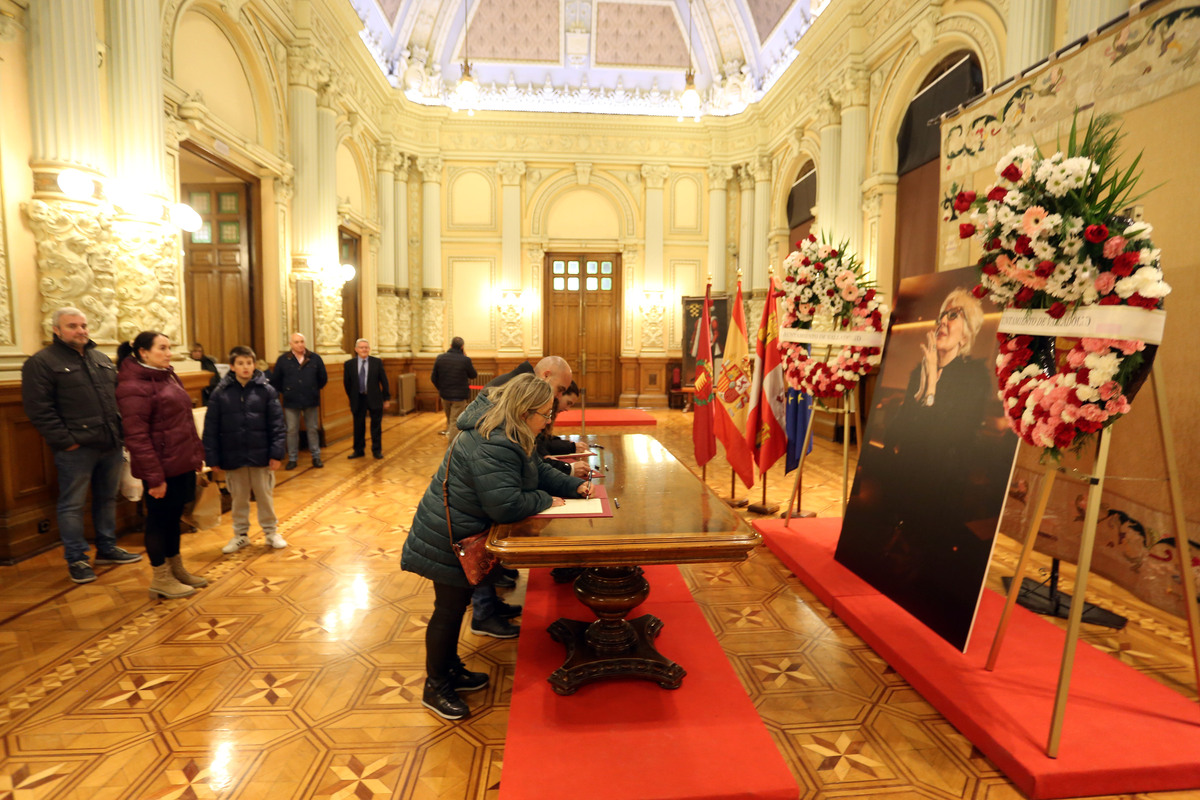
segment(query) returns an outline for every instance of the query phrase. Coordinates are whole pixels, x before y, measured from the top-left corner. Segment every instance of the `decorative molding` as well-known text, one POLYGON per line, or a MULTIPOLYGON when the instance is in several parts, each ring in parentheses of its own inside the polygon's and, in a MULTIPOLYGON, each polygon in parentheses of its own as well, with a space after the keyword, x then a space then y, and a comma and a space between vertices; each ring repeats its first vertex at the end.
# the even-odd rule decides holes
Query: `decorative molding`
MULTIPOLYGON (((530 213, 531 225, 531 233, 537 236, 542 235, 550 207, 559 193, 574 190, 578 185, 576 175, 567 173, 557 178, 542 192, 538 194, 530 213)), ((597 173, 590 178, 589 186, 602 190, 614 200, 624 221, 621 236, 629 238, 636 237, 636 224, 635 209, 628 195, 618 184, 603 173, 597 173)))
POLYGON ((400 337, 398 316, 399 308, 399 299, 393 290, 386 292, 381 289, 376 297, 378 337, 381 349, 390 352, 397 350, 400 337))
MULTIPOLYGON (((497 209, 496 174, 490 170, 472 166, 468 167, 455 167, 448 168, 445 185, 448 194, 447 201, 447 218, 444 223, 448 231, 493 231, 497 225, 497 209), (456 184, 463 177, 469 175, 479 175, 487 182, 487 195, 486 199, 487 219, 483 222, 469 224, 457 221, 456 208, 461 208, 462 199, 456 184)), ((477 196, 469 196, 466 202, 479 203, 484 199, 477 196)))
POLYGON ((113 236, 110 242, 110 256, 115 278, 118 327, 117 332, 120 341, 128 341, 144 330, 159 330, 175 343, 183 343, 184 337, 179 269, 182 261, 178 231, 172 226, 160 223, 119 220, 112 223, 113 236))
POLYGON ((344 318, 342 314, 342 292, 344 283, 336 278, 328 278, 322 273, 315 282, 314 305, 317 353, 341 353, 344 328, 344 318))
POLYGON ((50 315, 58 307, 71 306, 81 309, 88 315, 91 336, 98 344, 111 345, 119 342, 116 295, 116 277, 111 258, 112 216, 97 206, 68 205, 59 201, 32 200, 21 206, 35 239, 40 292, 43 340, 50 340, 50 315))
POLYGON ((817 105, 817 114, 816 114, 818 129, 822 129, 841 125, 841 109, 827 93, 820 100, 817 105))
POLYGON ((740 165, 737 169, 738 177, 738 182, 740 190, 744 192, 753 190, 754 186, 754 182, 753 171, 750 163, 740 165))
POLYGON ((316 91, 322 78, 323 64, 317 49, 311 45, 288 47, 287 56, 287 72, 289 85, 300 86, 316 91))
POLYGON ((734 168, 730 165, 710 165, 707 169, 707 175, 709 182, 709 190, 725 190, 728 183, 733 177, 734 173, 734 168))
POLYGON ((646 189, 662 189, 665 181, 670 173, 670 166, 663 164, 645 164, 641 166, 640 173, 646 184, 646 189))
POLYGON ((445 307, 445 302, 440 293, 434 294, 428 291, 422 301, 421 314, 421 348, 423 352, 441 352, 442 348, 445 307))
POLYGON ((499 161, 497 165, 496 169, 501 178, 503 186, 519 186, 521 177, 526 174, 526 164, 522 161, 499 161))
POLYGON ((523 352, 523 330, 524 314, 522 304, 518 302, 509 304, 501 304, 499 309, 498 348, 501 351, 514 352, 523 352))
POLYGON ((416 163, 417 169, 422 175, 423 182, 440 184, 441 180, 444 163, 441 157, 436 156, 432 157, 418 157, 416 163))
POLYGON ((397 350, 404 352, 409 351, 412 345, 413 308, 411 298, 407 295, 397 296, 396 311, 397 350))
POLYGON ((665 352, 664 340, 665 326, 665 310, 663 304, 657 303, 648 306, 642 310, 641 349, 642 353, 655 352, 665 352))
POLYGON ((576 179, 579 185, 585 186, 589 185, 592 168, 592 163, 582 162, 575 163, 576 179))

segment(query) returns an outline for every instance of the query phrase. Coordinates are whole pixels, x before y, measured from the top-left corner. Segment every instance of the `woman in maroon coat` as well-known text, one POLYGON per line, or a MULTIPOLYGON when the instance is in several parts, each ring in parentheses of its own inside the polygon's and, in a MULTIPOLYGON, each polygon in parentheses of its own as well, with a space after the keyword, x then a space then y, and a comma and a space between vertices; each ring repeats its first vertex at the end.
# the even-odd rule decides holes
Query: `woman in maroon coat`
POLYGON ((153 570, 150 592, 151 597, 177 598, 193 594, 195 587, 207 585, 206 579, 189 574, 183 566, 180 554, 180 522, 184 506, 195 498, 196 473, 202 466, 204 450, 196 431, 190 398, 171 366, 171 346, 168 337, 158 332, 144 331, 135 338, 129 351, 119 361, 117 396, 133 476, 144 481, 146 506, 145 545, 153 570))

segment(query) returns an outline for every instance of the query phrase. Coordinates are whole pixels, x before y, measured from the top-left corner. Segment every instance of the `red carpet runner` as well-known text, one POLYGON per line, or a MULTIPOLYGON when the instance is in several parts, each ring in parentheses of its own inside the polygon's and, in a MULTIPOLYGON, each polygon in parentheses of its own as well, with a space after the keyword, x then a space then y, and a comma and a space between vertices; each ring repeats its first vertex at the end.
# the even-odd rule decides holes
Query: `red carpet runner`
POLYGON ((634 614, 653 613, 665 623, 657 647, 688 670, 680 689, 666 690, 651 682, 634 679, 616 679, 583 685, 574 696, 559 697, 545 679, 564 661, 565 649, 544 631, 558 617, 584 619, 591 613, 576 600, 571 585, 554 585, 546 569, 531 569, 519 644, 499 796, 501 800, 588 800, 629 800, 745 798, 795 799, 798 794, 797 784, 675 566, 645 567, 651 589, 650 598, 634 614))
POLYGON ((1050 759, 1044 754, 1065 634, 1055 625, 1020 607, 1016 608, 995 673, 983 669, 1004 601, 996 592, 985 592, 967 655, 958 652, 899 607, 833 560, 842 519, 793 519, 789 530, 781 519, 754 522, 766 545, 821 599, 1032 799, 1192 789, 1200 787, 1200 705, 1083 642, 1077 652, 1059 757, 1050 759))
MULTIPOLYGON (((587 425, 600 427, 611 426, 653 426, 657 424, 656 420, 650 413, 637 409, 608 409, 604 408, 596 409, 589 408, 586 412, 587 425)), ((557 415, 555 422, 555 427, 580 427, 580 412, 576 408, 557 415)))

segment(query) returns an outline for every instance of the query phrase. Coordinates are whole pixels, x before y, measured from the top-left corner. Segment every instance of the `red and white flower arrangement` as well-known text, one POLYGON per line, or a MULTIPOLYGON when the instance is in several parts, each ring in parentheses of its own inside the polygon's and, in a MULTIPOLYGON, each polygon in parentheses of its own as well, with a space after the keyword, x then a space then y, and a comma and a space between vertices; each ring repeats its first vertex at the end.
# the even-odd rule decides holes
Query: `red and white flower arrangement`
MULTIPOLYGON (((815 318, 828 319, 834 330, 883 331, 888 310, 865 275, 862 263, 845 251, 845 246, 836 247, 809 234, 784 261, 782 287, 787 300, 782 311, 781 327, 811 330, 815 318)), ((781 342, 785 375, 791 387, 821 398, 840 397, 853 388, 878 360, 880 349, 876 347, 844 346, 832 360, 811 357, 805 344, 781 342)))
MULTIPOLYGON (((1034 147, 1020 145, 1001 158, 996 167, 997 182, 981 197, 970 191, 958 192, 953 208, 966 218, 960 225, 961 238, 978 237, 984 246, 976 297, 988 297, 1005 309, 1045 309, 1053 319, 1085 306, 1124 305, 1158 310, 1170 290, 1160 267, 1160 252, 1150 240, 1151 225, 1117 216, 1134 202, 1137 160, 1123 172, 1115 166, 1120 135, 1108 117, 1094 117, 1081 141, 1073 124, 1067 150, 1045 157, 1034 147)), ((1065 356, 1055 357, 1054 338, 1001 334, 996 367, 1000 396, 1014 431, 1027 443, 1059 454, 1063 449, 1079 447, 1086 439, 1129 411, 1131 397, 1144 373, 1146 346, 1143 341, 1081 338, 1065 356)))

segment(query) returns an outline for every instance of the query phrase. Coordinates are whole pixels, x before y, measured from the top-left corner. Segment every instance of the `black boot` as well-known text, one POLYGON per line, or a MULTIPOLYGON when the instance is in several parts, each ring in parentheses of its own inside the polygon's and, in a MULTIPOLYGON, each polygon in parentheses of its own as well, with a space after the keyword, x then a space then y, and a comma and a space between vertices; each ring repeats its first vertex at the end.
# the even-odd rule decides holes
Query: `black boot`
POLYGON ((456 666, 451 667, 450 674, 450 683, 455 692, 468 693, 486 688, 489 684, 489 675, 485 672, 476 672, 468 670, 463 662, 459 660, 456 666))
POLYGON ((438 680, 427 678, 424 687, 422 705, 444 718, 451 720, 457 720, 468 716, 470 712, 469 708, 459 697, 452 685, 452 678, 445 678, 438 680))

